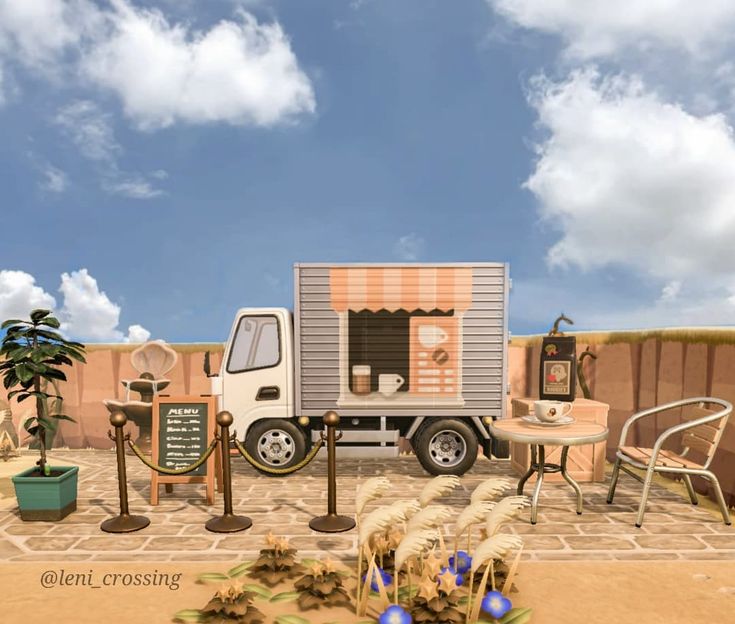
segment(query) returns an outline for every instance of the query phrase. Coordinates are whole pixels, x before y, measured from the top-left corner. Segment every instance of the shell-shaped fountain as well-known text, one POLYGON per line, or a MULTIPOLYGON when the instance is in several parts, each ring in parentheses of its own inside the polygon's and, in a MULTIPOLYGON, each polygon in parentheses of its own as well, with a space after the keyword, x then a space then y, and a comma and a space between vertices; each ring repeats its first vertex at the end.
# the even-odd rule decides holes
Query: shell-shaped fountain
POLYGON ((104 404, 111 413, 120 409, 125 413, 129 421, 133 422, 139 427, 140 433, 138 440, 138 446, 145 451, 150 450, 150 444, 152 417, 152 405, 153 397, 170 384, 170 380, 162 377, 175 366, 179 355, 162 340, 148 341, 133 351, 131 355, 131 363, 139 374, 137 379, 121 381, 126 390, 125 401, 111 400, 105 400, 104 404), (140 394, 140 400, 130 400, 130 391, 140 394))

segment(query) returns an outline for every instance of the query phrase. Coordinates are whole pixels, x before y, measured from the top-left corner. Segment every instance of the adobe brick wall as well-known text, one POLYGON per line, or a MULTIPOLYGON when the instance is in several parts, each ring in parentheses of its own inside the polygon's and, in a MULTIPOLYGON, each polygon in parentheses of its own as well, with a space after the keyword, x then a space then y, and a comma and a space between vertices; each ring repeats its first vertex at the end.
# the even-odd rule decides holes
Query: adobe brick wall
MULTIPOLYGON (((125 389, 120 381, 138 378, 138 374, 131 365, 130 354, 137 345, 87 345, 86 365, 76 365, 65 368, 67 382, 61 384, 60 389, 64 399, 64 413, 74 418, 75 422, 61 421, 54 442, 54 447, 109 449, 113 446, 107 435, 110 428, 108 411, 102 401, 106 399, 125 400, 125 389)), ((210 384, 203 371, 203 357, 206 350, 210 350, 212 370, 218 370, 222 355, 223 345, 171 345, 177 352, 179 357, 175 367, 165 376, 172 381, 164 392, 168 394, 204 394, 209 392, 210 384)), ((25 437, 20 423, 35 412, 35 405, 29 399, 18 405, 15 401, 11 402, 14 423, 19 431, 22 445, 25 437)), ((130 422, 128 426, 133 438, 137 433, 137 426, 130 422)), ((138 394, 131 392, 131 400, 140 398, 138 394)))
MULTIPOLYGON (((586 379, 594 399, 610 404, 609 421, 610 435, 607 446, 608 459, 613 456, 624 421, 636 411, 689 396, 713 395, 735 403, 735 331, 721 344, 654 337, 620 342, 598 339, 597 345, 593 336, 578 334, 578 354, 591 342, 590 349, 598 358, 585 358, 586 379)), ((124 399, 124 389, 120 380, 138 377, 130 363, 130 355, 135 345, 89 345, 86 365, 76 365, 67 372, 68 382, 62 386, 66 412, 78 422, 62 421, 53 445, 74 448, 110 448, 108 413, 102 401, 109 398, 124 399)), ((181 344, 172 346, 179 354, 178 363, 168 375, 171 381, 166 394, 201 394, 209 392, 209 382, 201 369, 205 350, 211 351, 212 370, 218 370, 222 355, 222 345, 181 344)), ((516 338, 509 348, 509 380, 512 396, 538 396, 538 363, 540 355, 540 339, 516 338)), ((712 466, 731 504, 735 504, 735 417, 731 417, 712 466)), ((673 413, 643 420, 633 433, 632 442, 641 445, 651 445, 657 432, 679 421, 680 413, 673 413)), ((34 410, 30 400, 19 405, 12 401, 13 419, 20 432, 20 423, 34 410)), ((697 489, 703 493, 708 491, 707 482, 697 479, 697 489)))

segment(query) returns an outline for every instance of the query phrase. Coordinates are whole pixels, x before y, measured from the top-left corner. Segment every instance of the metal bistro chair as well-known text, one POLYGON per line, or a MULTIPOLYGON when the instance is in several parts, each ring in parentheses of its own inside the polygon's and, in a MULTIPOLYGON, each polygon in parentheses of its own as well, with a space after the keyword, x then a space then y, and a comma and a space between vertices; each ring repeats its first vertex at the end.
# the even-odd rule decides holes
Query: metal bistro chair
POLYGON ((731 525, 728 509, 717 477, 708 469, 723 433, 727 421, 733 406, 725 400, 708 397, 697 397, 669 403, 636 413, 627 420, 622 429, 620 441, 612 474, 607 500, 608 504, 612 503, 620 469, 643 483, 643 491, 637 518, 636 527, 641 527, 651 483, 655 472, 668 472, 682 475, 692 504, 696 505, 698 500, 689 475, 699 475, 708 479, 712 483, 725 525, 731 525), (626 437, 630 426, 636 421, 644 417, 667 410, 693 404, 700 404, 691 408, 683 417, 687 421, 666 429, 657 439, 652 449, 625 445, 626 437), (666 440, 680 432, 684 432, 681 441, 684 450, 679 454, 661 448, 666 440), (704 463, 700 463, 689 457, 690 450, 695 450, 705 457, 704 463), (647 472, 644 479, 623 465, 624 463, 647 472), (716 412, 703 408, 705 403, 714 404, 723 408, 716 412))

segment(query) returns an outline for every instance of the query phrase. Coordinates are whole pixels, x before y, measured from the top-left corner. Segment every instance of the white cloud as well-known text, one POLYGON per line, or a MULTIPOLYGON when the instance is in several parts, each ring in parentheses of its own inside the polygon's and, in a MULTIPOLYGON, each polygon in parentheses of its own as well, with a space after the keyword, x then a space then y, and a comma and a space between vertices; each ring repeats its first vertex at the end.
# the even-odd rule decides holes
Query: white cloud
POLYGON ((556 315, 563 311, 575 321, 574 330, 608 330, 731 325, 735 316, 735 296, 730 296, 727 288, 718 288, 695 283, 678 285, 667 284, 663 287, 661 297, 636 296, 626 288, 621 289, 613 282, 602 288, 594 288, 595 274, 581 278, 577 273, 544 278, 514 279, 510 314, 514 322, 540 328, 544 331, 550 326, 556 315))
POLYGON ((113 162, 121 149, 114 136, 114 132, 111 125, 111 116, 101 111, 94 102, 87 100, 78 100, 62 108, 55 117, 55 121, 79 149, 84 156, 91 160, 107 162, 113 162))
MULTIPOLYGON (((141 175, 136 173, 128 173, 119 169, 118 158, 122 153, 122 149, 115 137, 110 115, 102 111, 94 102, 87 100, 78 100, 64 107, 56 114, 55 121, 65 134, 78 148, 83 156, 99 164, 102 169, 103 176, 102 187, 109 193, 128 197, 134 199, 150 199, 162 195, 163 191, 158 189, 141 175)), ((150 176, 161 181, 167 176, 164 170, 156 170, 150 176)))
POLYGON ((63 308, 59 311, 62 330, 70 335, 82 340, 95 341, 129 341, 136 342, 138 338, 146 334, 150 335, 144 328, 138 325, 130 326, 127 338, 118 328, 120 312, 120 306, 112 302, 104 291, 100 290, 96 280, 89 273, 86 268, 70 273, 62 273, 60 290, 64 298, 63 308))
MULTIPOLYGON (((124 112, 139 128, 155 129, 181 122, 195 124, 219 122, 267 127, 294 120, 315 110, 315 99, 311 81, 300 67, 289 40, 278 22, 261 23, 246 9, 247 3, 235 2, 233 19, 224 19, 207 30, 195 30, 187 23, 170 20, 158 9, 143 9, 126 0, 114 0, 101 4, 85 0, 0 0, 0 105, 17 92, 11 71, 20 66, 55 84, 90 87, 118 96, 124 112)), ((75 101, 60 110, 55 120, 86 158, 100 164, 103 189, 136 199, 148 199, 163 194, 141 174, 119 171, 117 161, 122 151, 112 131, 112 117, 89 99, 75 101)), ((155 180, 165 180, 166 172, 159 169, 148 176, 155 180)))
POLYGON ((279 290, 283 285, 283 280, 269 272, 266 272, 263 276, 266 283, 270 289, 275 290, 279 290))
POLYGON ((14 270, 0 270, 0 322, 10 318, 27 319, 32 309, 41 308, 55 310, 55 314, 61 322, 61 331, 72 338, 91 341, 146 342, 150 336, 150 332, 140 325, 135 324, 128 327, 128 334, 124 335, 118 328, 120 312, 120 306, 112 302, 104 292, 99 290, 97 282, 85 268, 70 274, 62 273, 60 290, 63 296, 63 304, 60 310, 56 310, 56 299, 35 283, 35 279, 30 273, 14 270))
POLYGON ((205 32, 192 31, 185 24, 170 24, 160 11, 135 8, 122 0, 113 0, 114 11, 107 14, 108 33, 86 51, 81 62, 82 73, 96 84, 109 89, 120 97, 126 114, 142 128, 164 127, 180 121, 191 123, 222 122, 268 126, 315 110, 313 89, 308 78, 300 68, 287 37, 278 23, 261 24, 247 11, 237 10, 238 21, 223 20, 205 32))
POLYGON ((611 329, 629 329, 667 327, 684 327, 732 325, 735 314, 735 298, 728 298, 727 293, 723 290, 711 292, 692 291, 691 296, 681 296, 669 301, 663 297, 651 304, 647 303, 628 309, 612 306, 599 306, 593 310, 589 310, 585 318, 588 328, 611 329))
POLYGON ((735 142, 732 129, 722 115, 695 116, 647 91, 639 79, 621 76, 602 78, 592 69, 573 72, 565 82, 555 83, 541 77, 533 80, 530 101, 537 110, 540 124, 549 135, 538 147, 538 163, 525 185, 538 198, 542 219, 562 236, 548 251, 549 266, 575 266, 587 270, 619 265, 669 285, 657 306, 670 306, 682 299, 683 285, 690 286, 703 301, 719 301, 720 323, 732 312, 722 307, 728 293, 735 293, 735 256, 732 245, 735 233, 735 142))
POLYGON ((128 327, 128 335, 124 338, 123 342, 142 343, 147 342, 151 335, 150 332, 140 325, 135 324, 128 327))
POLYGON ((14 270, 0 270, 0 322, 12 318, 27 319, 32 310, 37 308, 52 309, 57 305, 54 297, 46 292, 41 287, 36 285, 34 277, 26 272, 14 270))
POLYGON ((553 0, 486 0, 497 12, 511 22, 521 27, 558 35, 565 41, 567 56, 585 59, 627 53, 631 51, 646 52, 654 47, 683 49, 696 56, 706 56, 717 48, 732 42, 735 25, 735 3, 730 0, 635 0, 553 0))
POLYGON ((83 39, 98 30, 100 25, 100 14, 95 5, 86 0, 0 0, 0 53, 46 74, 58 73, 61 61, 81 44, 83 39))
POLYGON ((0 0, 0 62, 7 61, 30 68, 49 79, 80 80, 112 92, 119 97, 127 115, 142 128, 160 128, 179 122, 194 123, 224 122, 239 125, 271 126, 315 111, 315 100, 311 81, 300 67, 289 40, 278 22, 261 23, 242 6, 236 6, 234 19, 225 19, 204 31, 193 30, 188 24, 169 21, 160 10, 139 8, 126 0, 112 0, 101 8, 88 0, 0 0))
POLYGON ((110 193, 125 196, 134 199, 149 199, 157 197, 163 194, 163 190, 157 189, 149 182, 139 176, 134 176, 104 184, 104 188, 110 193))
POLYGON ((416 261, 422 253, 426 242, 421 237, 414 233, 410 233, 399 238, 394 245, 394 254, 404 261, 416 261))
POLYGON ((42 188, 51 192, 60 193, 64 192, 68 187, 69 183, 67 174, 63 171, 51 165, 47 165, 42 172, 44 178, 41 184, 42 188))
POLYGON ((667 302, 674 301, 678 296, 681 290, 682 283, 677 280, 673 280, 667 284, 663 287, 659 301, 662 302, 667 302))

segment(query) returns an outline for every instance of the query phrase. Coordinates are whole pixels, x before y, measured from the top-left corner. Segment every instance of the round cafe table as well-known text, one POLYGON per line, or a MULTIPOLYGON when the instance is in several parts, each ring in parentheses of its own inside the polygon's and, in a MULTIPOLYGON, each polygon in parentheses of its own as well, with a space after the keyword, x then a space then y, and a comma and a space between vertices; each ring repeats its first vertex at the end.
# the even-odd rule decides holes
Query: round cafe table
POLYGON ((513 418, 495 421, 488 426, 491 434, 497 438, 518 443, 528 443, 531 448, 531 461, 528 471, 520 478, 517 488, 517 494, 521 495, 528 479, 536 472, 538 476, 532 497, 531 512, 531 523, 536 525, 539 494, 542 486, 544 474, 560 472, 577 494, 577 514, 581 515, 583 502, 582 492, 578 484, 567 472, 567 457, 570 446, 592 444, 606 440, 608 436, 608 429, 600 424, 588 422, 575 422, 564 425, 549 425, 531 424, 519 418, 513 418), (546 463, 545 458, 545 445, 562 446, 561 464, 546 463))

